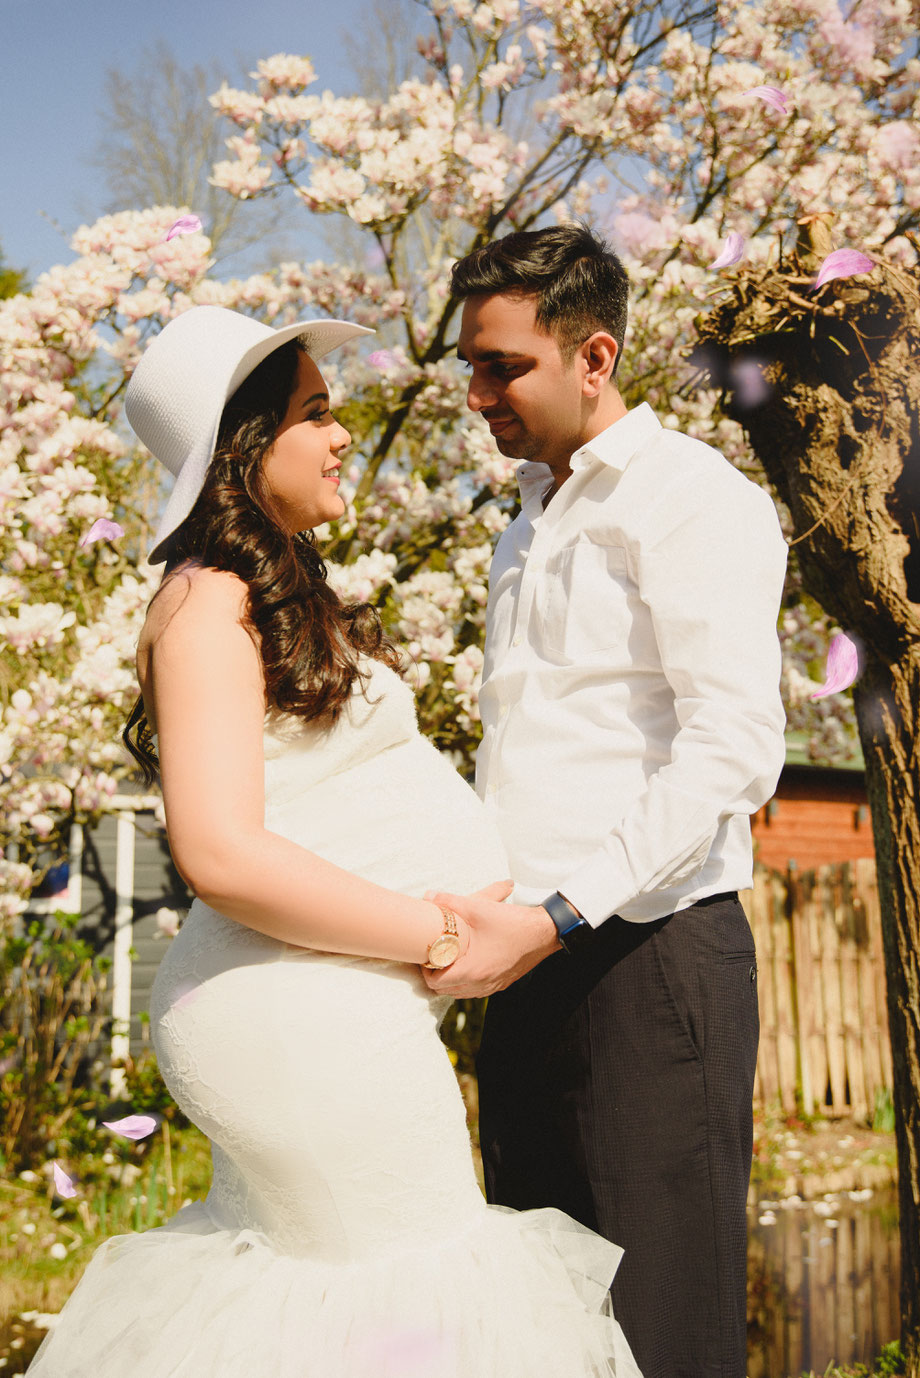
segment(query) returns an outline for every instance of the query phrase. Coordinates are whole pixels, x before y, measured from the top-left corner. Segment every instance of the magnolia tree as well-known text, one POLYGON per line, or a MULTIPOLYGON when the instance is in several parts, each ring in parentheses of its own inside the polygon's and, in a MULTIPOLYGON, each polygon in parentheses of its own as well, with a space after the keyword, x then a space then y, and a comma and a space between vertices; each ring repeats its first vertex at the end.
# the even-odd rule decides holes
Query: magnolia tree
MULTIPOLYGON (((380 377, 347 377, 362 399, 364 465, 356 472, 355 505, 330 546, 334 558, 349 561, 360 551, 376 552, 361 565, 360 587, 397 613, 396 624, 430 668, 426 711, 442 742, 466 746, 482 623, 483 574, 490 538, 505 519, 513 487, 483 428, 464 416, 462 379, 449 361, 456 332, 456 306, 446 296, 446 276, 454 259, 499 233, 584 214, 612 234, 633 279, 632 320, 622 373, 627 399, 650 401, 664 421, 716 445, 756 479, 763 477, 737 425, 714 409, 714 393, 696 388, 682 357, 695 316, 718 281, 713 269, 725 241, 745 244, 749 262, 765 263, 805 216, 834 212, 838 244, 869 244, 897 259, 908 251, 903 232, 916 222, 920 138, 911 119, 917 97, 916 5, 907 0, 863 0, 847 17, 829 0, 761 4, 612 4, 607 0, 490 0, 423 0, 428 29, 418 40, 422 72, 381 102, 320 92, 309 59, 280 55, 260 64, 251 90, 220 89, 211 100, 239 129, 227 140, 231 157, 213 169, 216 183, 241 198, 286 193, 313 215, 340 216, 363 233, 364 252, 347 265, 312 265, 308 278, 325 286, 321 304, 365 320, 370 294, 381 293, 371 316, 387 346, 369 356, 380 377), (408 607, 395 607, 407 576, 425 599, 408 607)), ((839 759, 854 751, 855 735, 849 698, 810 698, 833 625, 801 592, 794 559, 782 622, 785 694, 791 727, 804 734, 813 759, 839 759)))
MULTIPOLYGON (((103 807, 125 767, 117 736, 133 690, 132 643, 157 576, 142 563, 156 477, 119 420, 124 383, 147 337, 192 303, 217 302, 279 324, 309 315, 341 315, 378 328, 378 341, 339 352, 325 369, 340 416, 355 437, 343 520, 320 535, 342 594, 374 601, 415 662, 423 724, 441 747, 468 763, 478 734, 477 690, 489 554, 514 505, 513 464, 497 454, 485 425, 464 411, 464 377, 453 356, 457 321, 446 287, 450 264, 469 249, 510 230, 583 215, 610 234, 633 279, 632 317, 621 380, 628 402, 650 401, 664 422, 713 443, 758 481, 763 477, 737 424, 719 413, 684 358, 695 317, 718 282, 726 238, 754 264, 765 264, 805 216, 834 213, 834 246, 857 245, 903 259, 918 200, 916 5, 909 0, 860 0, 846 18, 830 0, 685 4, 591 0, 422 0, 418 74, 380 101, 320 91, 309 58, 279 55, 260 62, 249 90, 220 89, 212 103, 235 127, 212 180, 231 195, 292 197, 309 214, 347 221, 344 261, 294 264, 244 280, 215 280, 205 231, 166 236, 191 206, 109 216, 74 238, 75 262, 42 275, 31 293, 0 304, 0 500, 3 516, 0 598, 0 766, 4 837, 53 837, 59 822, 103 807)), ((782 623, 787 709, 817 760, 848 754, 856 741, 847 697, 810 698, 834 624, 800 596, 794 560, 782 623)), ((6 908, 21 907, 26 872, 8 872, 6 908)))
MULTIPOLYGON (((158 493, 150 490, 150 462, 139 458, 120 419, 123 388, 148 338, 192 303, 217 302, 279 321, 335 308, 327 272, 288 266, 281 273, 223 285, 209 279, 209 242, 202 233, 169 235, 181 211, 170 207, 108 217, 75 235, 76 261, 41 276, 32 291, 0 303, 0 550, 3 562, 0 577, 0 840, 23 851, 18 862, 0 856, 0 919, 23 912, 39 857, 61 851, 67 822, 104 810, 129 766, 118 738, 137 689, 133 665, 137 635, 160 573, 143 562, 158 493)), ((451 626, 483 602, 488 535, 501 523, 497 513, 449 563, 418 571, 399 585, 397 628, 418 663, 417 681, 425 680, 425 657, 450 665, 450 694, 456 712, 448 730, 461 751, 473 730, 479 650, 456 645, 451 626)), ((397 565, 413 550, 412 512, 451 521, 455 496, 423 502, 417 481, 391 487, 378 519, 379 538, 335 576, 347 597, 369 598, 394 582, 397 565), (403 516, 391 523, 397 504, 403 516)), ((327 369, 336 400, 360 394, 369 377, 378 383, 381 364, 352 359, 337 373, 327 369)), ((362 319, 380 320, 393 312, 380 281, 369 275, 362 319)), ((343 416, 366 409, 367 401, 343 405, 343 416)), ((350 290, 362 296, 363 283, 355 278, 350 290)))
POLYGON ((20 862, 1 861, 0 905, 6 917, 21 911, 31 883, 36 846, 60 847, 60 830, 69 818, 93 815, 111 798, 124 767, 117 729, 134 687, 133 646, 152 587, 150 571, 133 556, 142 535, 138 499, 144 487, 138 462, 116 425, 124 383, 143 336, 172 309, 172 303, 203 277, 208 264, 200 246, 163 242, 171 218, 169 210, 112 218, 75 236, 76 262, 42 275, 32 291, 0 302, 0 694, 0 813, 3 842, 20 846, 20 862))

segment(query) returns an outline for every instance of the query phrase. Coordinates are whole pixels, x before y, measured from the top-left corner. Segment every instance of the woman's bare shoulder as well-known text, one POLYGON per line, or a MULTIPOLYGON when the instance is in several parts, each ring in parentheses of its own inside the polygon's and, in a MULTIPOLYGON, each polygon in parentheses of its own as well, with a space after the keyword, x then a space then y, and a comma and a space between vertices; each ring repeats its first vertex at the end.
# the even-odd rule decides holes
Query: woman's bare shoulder
POLYGON ((215 622, 238 625, 244 621, 248 606, 248 588, 244 581, 232 573, 190 563, 180 567, 165 577, 150 605, 141 635, 139 649, 153 645, 172 629, 186 633, 200 622, 213 627, 215 622))

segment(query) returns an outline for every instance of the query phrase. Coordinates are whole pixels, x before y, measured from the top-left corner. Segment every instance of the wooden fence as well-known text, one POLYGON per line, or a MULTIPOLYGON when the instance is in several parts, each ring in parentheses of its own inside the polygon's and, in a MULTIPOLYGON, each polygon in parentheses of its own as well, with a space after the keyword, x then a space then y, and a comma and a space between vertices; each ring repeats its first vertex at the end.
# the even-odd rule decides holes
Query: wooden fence
POLYGON ((870 1204, 837 1199, 829 1204, 834 1216, 817 1216, 811 1211, 778 1211, 775 1224, 752 1228, 748 1252, 748 1378, 775 1378, 807 1372, 824 1373, 828 1361, 852 1365, 878 1353, 900 1330, 899 1281, 899 1243, 896 1212, 888 1195, 870 1204))
POLYGON ((762 1104, 776 1103, 793 1112, 799 1103, 807 1114, 871 1116, 878 1092, 893 1085, 879 907, 874 861, 862 859, 809 872, 756 870, 753 889, 742 894, 757 946, 761 1035, 754 1100, 762 1104))

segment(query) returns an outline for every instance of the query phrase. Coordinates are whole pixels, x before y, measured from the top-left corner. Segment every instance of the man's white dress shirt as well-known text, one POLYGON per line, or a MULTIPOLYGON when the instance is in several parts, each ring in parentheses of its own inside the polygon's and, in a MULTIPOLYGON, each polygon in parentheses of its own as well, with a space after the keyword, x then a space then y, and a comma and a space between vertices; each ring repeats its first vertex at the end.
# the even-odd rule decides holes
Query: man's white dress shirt
POLYGON ((667 916, 710 894, 748 887, 753 881, 749 816, 771 798, 784 758, 784 716, 779 690, 781 662, 777 626, 787 550, 771 498, 707 445, 663 427, 643 403, 576 452, 569 477, 542 510, 553 475, 543 463, 525 462, 517 469, 523 509, 498 542, 491 570, 481 708, 484 734, 477 760, 477 788, 496 821, 508 853, 517 903, 536 904, 558 888, 595 927, 613 913, 638 922, 667 916))

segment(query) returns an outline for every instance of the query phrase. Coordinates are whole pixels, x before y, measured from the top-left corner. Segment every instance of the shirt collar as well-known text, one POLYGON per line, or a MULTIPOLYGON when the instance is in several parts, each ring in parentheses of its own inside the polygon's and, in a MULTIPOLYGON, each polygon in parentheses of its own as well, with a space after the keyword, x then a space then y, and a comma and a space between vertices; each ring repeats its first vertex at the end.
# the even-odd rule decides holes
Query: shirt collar
MULTIPOLYGON (((662 427, 648 403, 641 403, 574 452, 570 461, 572 472, 576 473, 593 462, 597 461, 623 472, 638 449, 662 427)), ((553 481, 552 471, 545 463, 534 461, 523 461, 515 471, 520 492, 522 508, 527 514, 531 504, 542 504, 543 497, 553 481)))
POLYGON ((661 425, 648 403, 643 403, 629 410, 625 415, 594 437, 573 454, 570 464, 574 474, 594 461, 599 461, 621 472, 625 470, 634 455, 651 436, 661 429, 661 425))

